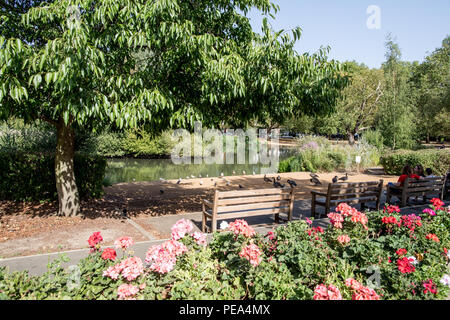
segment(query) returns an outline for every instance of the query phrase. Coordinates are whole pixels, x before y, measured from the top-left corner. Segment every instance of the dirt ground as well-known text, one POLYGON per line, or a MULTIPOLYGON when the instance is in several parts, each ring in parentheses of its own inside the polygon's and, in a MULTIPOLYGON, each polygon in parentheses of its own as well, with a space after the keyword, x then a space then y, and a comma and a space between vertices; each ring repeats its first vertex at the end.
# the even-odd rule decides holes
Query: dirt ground
MULTIPOLYGON (((176 180, 148 182, 121 183, 105 188, 105 194, 102 199, 82 201, 82 215, 78 217, 61 217, 56 215, 57 209, 57 203, 29 203, 5 201, 0 202, 0 257, 70 249, 83 248, 87 246, 86 240, 93 231, 101 231, 106 244, 111 244, 118 236, 127 235, 138 241, 149 240, 143 233, 121 218, 122 209, 127 209, 128 216, 134 221, 142 221, 147 217, 151 217, 189 213, 201 211, 201 199, 211 198, 215 189, 222 190, 238 190, 240 185, 245 189, 271 188, 273 184, 264 182, 263 175, 238 176, 189 179, 183 180, 178 185, 176 180)), ((311 183, 309 173, 301 172, 279 174, 283 178, 280 182, 287 185, 286 179, 296 180, 295 199, 311 199, 310 190, 324 191, 335 175, 342 177, 344 173, 327 173, 319 174, 319 178, 322 182, 322 186, 316 186, 311 183)), ((384 183, 397 181, 397 177, 392 176, 367 174, 349 173, 349 182, 377 181, 383 179, 384 183)), ((144 230, 154 237, 158 239, 158 230, 147 230, 144 224, 144 230)))

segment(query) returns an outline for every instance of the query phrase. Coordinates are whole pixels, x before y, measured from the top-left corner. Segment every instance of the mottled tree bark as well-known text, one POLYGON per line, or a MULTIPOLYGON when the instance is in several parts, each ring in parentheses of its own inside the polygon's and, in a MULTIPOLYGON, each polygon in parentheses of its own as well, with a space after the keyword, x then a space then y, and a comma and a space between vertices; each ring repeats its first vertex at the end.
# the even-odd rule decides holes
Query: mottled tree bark
POLYGON ((80 214, 80 206, 79 195, 75 180, 74 167, 74 132, 70 125, 66 125, 62 119, 60 119, 57 125, 57 143, 55 159, 56 189, 57 187, 59 206, 59 215, 70 216, 74 216, 80 214))

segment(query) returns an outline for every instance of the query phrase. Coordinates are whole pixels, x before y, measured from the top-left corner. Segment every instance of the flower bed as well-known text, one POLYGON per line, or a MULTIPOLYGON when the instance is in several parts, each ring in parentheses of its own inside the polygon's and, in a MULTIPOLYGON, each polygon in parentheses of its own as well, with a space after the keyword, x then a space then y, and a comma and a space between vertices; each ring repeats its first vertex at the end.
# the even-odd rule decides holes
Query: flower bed
POLYGON ((410 299, 446 299, 450 291, 449 248, 450 213, 439 199, 433 199, 431 206, 419 215, 400 215, 398 207, 389 206, 378 212, 362 213, 345 204, 340 204, 334 212, 329 214, 331 225, 326 231, 320 227, 312 227, 312 220, 291 222, 265 235, 257 234, 243 219, 221 225, 222 231, 214 233, 212 241, 207 245, 206 235, 198 232, 192 233, 193 225, 189 220, 180 220, 172 228, 172 239, 159 245, 149 248, 144 262, 132 252, 133 240, 128 237, 116 239, 114 248, 101 248, 102 237, 100 233, 95 233, 87 240, 92 252, 76 266, 66 270, 58 265, 67 259, 62 257, 49 265, 49 271, 41 276, 30 276, 25 272, 8 273, 4 268, 0 270, 0 298, 7 299, 282 299, 348 300, 410 299))

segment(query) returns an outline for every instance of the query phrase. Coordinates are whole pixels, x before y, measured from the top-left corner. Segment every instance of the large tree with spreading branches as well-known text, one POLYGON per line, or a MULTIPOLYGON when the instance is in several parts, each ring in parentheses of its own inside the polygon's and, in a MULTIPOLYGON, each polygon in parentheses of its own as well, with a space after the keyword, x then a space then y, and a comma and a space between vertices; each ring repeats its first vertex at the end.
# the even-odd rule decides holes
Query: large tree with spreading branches
POLYGON ((57 132, 57 145, 55 155, 55 168, 60 214, 75 215, 80 212, 79 198, 75 180, 73 163, 75 130, 81 128, 90 130, 111 123, 120 128, 144 126, 153 133, 171 127, 191 127, 196 119, 209 126, 215 126, 224 120, 231 124, 239 125, 270 116, 275 120, 296 114, 328 112, 332 109, 346 80, 339 63, 328 60, 323 49, 315 54, 298 54, 293 48, 300 35, 300 30, 273 32, 265 19, 261 33, 254 33, 246 14, 252 8, 258 9, 267 16, 275 14, 278 8, 266 0, 90 0, 16 1, 2 0, 0 27, 0 118, 18 117, 28 121, 40 119, 53 125, 57 132))

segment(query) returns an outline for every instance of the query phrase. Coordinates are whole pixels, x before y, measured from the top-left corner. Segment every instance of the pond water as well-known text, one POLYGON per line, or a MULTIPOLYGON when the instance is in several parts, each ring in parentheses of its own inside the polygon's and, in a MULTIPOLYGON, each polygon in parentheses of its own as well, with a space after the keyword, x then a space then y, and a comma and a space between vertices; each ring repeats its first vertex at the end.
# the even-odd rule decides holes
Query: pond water
MULTIPOLYGON (((248 174, 260 174, 262 168, 267 168, 270 166, 259 163, 255 164, 250 164, 246 156, 246 164, 181 164, 177 165, 173 163, 171 159, 137 159, 133 158, 115 159, 109 159, 106 171, 106 178, 112 183, 147 181, 155 181, 161 178, 168 180, 181 178, 185 179, 192 176, 199 177, 200 174, 203 177, 218 177, 222 173, 226 176, 231 176, 234 170, 236 175, 242 175, 244 171, 248 174)), ((294 149, 289 147, 280 147, 279 159, 280 161, 294 154, 294 149)))

